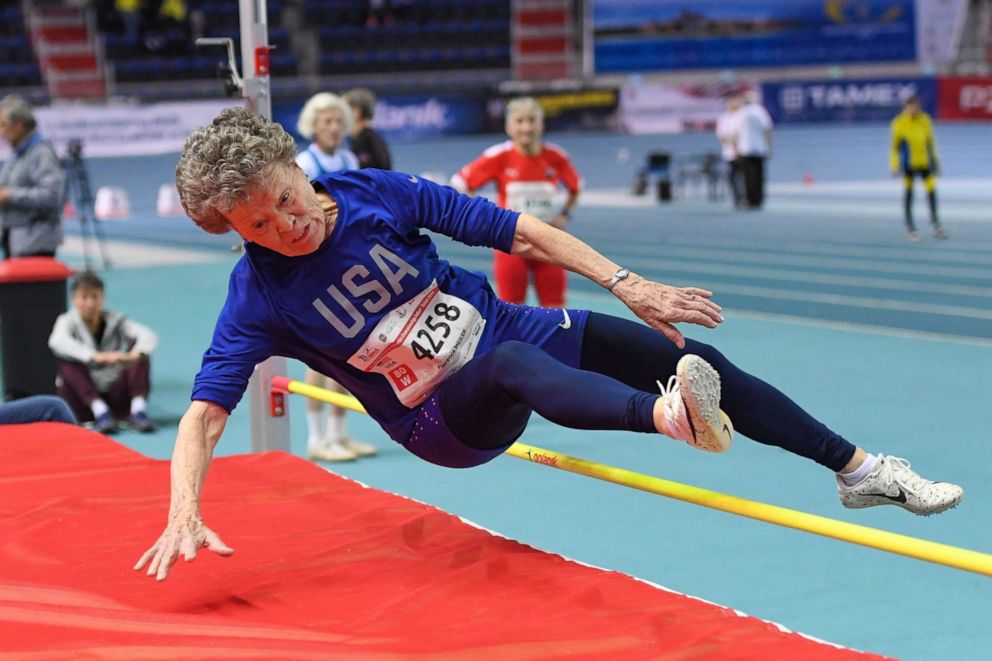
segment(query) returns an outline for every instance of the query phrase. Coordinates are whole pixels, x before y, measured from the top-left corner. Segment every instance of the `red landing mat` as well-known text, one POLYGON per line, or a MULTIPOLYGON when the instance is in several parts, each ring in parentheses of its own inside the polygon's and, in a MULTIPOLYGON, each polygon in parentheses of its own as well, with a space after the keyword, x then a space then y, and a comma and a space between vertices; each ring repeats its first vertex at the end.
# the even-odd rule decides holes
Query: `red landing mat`
POLYGON ((204 494, 204 518, 237 553, 226 560, 203 549, 192 565, 181 560, 162 584, 130 568, 161 532, 167 515, 169 463, 148 459, 102 436, 61 424, 0 427, 0 657, 19 659, 289 659, 388 658, 412 654, 423 658, 514 659, 555 657, 637 659, 880 659, 818 643, 733 611, 647 585, 621 574, 590 568, 477 529, 440 510, 347 481, 301 459, 280 452, 222 458, 214 461, 204 494))

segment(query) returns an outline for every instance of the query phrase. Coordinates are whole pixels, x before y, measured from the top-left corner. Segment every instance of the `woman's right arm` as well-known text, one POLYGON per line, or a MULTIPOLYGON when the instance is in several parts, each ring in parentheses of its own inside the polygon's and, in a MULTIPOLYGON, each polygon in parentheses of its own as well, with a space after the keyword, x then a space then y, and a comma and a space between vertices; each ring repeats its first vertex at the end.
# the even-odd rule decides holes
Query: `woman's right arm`
POLYGON ((200 496, 214 450, 222 435, 229 414, 225 409, 209 401, 194 401, 181 419, 171 464, 171 496, 167 526, 159 539, 143 554, 134 567, 136 571, 148 566, 147 573, 160 581, 165 579, 181 553, 188 563, 195 558, 199 548, 206 546, 210 550, 223 556, 230 556, 234 551, 224 543, 216 533, 206 527, 200 514, 200 496))

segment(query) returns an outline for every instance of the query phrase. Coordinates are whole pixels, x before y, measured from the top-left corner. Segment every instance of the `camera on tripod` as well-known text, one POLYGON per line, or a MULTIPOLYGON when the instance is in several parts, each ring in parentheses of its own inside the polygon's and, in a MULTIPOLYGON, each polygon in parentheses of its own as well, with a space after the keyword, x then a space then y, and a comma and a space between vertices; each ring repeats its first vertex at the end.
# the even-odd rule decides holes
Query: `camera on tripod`
POLYGON ((69 139, 66 144, 66 154, 63 165, 66 176, 66 201, 71 203, 75 209, 79 220, 84 253, 84 261, 87 269, 92 269, 95 259, 91 258, 90 241, 95 242, 99 256, 104 268, 110 268, 110 263, 106 255, 102 229, 94 214, 94 200, 83 158, 83 141, 79 139, 69 139))
POLYGON ((66 156, 68 160, 75 162, 81 162, 83 151, 83 141, 77 138, 78 139, 70 139, 66 145, 66 156))

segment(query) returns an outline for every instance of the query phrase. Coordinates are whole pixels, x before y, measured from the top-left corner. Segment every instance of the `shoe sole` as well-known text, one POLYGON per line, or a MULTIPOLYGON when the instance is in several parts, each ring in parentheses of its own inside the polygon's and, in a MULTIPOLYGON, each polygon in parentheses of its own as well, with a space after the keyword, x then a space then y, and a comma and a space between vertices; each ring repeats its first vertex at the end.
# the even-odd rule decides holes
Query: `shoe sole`
POLYGON ((692 425, 694 440, 688 443, 694 447, 708 452, 719 453, 726 452, 732 444, 733 428, 731 420, 719 407, 721 386, 719 374, 711 365, 698 356, 690 354, 682 357, 677 366, 676 375, 682 397, 692 425))
POLYGON ((888 505, 897 506, 909 512, 918 516, 930 516, 942 513, 954 508, 964 500, 963 492, 957 499, 937 509, 926 511, 918 511, 906 506, 905 504, 882 497, 874 496, 862 496, 862 502, 856 504, 846 502, 842 499, 841 501, 843 506, 848 509, 863 509, 872 507, 888 505))

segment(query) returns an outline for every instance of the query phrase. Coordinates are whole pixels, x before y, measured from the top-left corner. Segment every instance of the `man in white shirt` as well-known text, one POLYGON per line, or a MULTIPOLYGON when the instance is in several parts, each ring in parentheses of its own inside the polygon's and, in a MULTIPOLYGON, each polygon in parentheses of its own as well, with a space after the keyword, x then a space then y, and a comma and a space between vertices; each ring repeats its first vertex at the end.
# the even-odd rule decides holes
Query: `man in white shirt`
POLYGON ((765 162, 771 153, 771 139, 772 121, 766 110, 754 98, 742 97, 743 104, 735 114, 737 131, 736 148, 743 180, 747 208, 757 209, 762 206, 764 199, 765 162))
POLYGON ((739 160, 736 147, 737 131, 736 125, 737 119, 736 114, 741 105, 741 98, 735 95, 726 100, 726 110, 718 117, 715 130, 717 138, 720 143, 722 157, 727 166, 729 188, 735 208, 741 208, 744 203, 743 187, 739 160))

